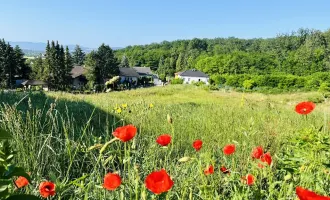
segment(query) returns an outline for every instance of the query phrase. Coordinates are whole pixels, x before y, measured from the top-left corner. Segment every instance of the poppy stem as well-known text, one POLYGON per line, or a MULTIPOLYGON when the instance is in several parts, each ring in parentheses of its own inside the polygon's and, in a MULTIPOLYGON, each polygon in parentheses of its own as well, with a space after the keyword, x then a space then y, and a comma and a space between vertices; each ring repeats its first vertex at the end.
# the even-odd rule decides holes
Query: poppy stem
POLYGON ((174 127, 172 122, 171 124, 172 136, 171 149, 170 154, 171 156, 174 146, 175 136, 175 132, 174 127))

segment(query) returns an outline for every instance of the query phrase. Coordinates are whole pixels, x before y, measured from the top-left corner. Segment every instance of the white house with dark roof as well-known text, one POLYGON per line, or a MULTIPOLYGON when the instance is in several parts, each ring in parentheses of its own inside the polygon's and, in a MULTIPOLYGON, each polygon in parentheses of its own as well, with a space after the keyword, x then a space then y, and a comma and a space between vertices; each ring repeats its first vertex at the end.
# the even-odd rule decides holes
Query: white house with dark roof
POLYGON ((206 74, 200 71, 195 69, 190 69, 192 70, 187 70, 183 72, 177 74, 177 77, 183 79, 185 84, 191 84, 193 82, 204 82, 207 86, 209 83, 209 76, 206 74))

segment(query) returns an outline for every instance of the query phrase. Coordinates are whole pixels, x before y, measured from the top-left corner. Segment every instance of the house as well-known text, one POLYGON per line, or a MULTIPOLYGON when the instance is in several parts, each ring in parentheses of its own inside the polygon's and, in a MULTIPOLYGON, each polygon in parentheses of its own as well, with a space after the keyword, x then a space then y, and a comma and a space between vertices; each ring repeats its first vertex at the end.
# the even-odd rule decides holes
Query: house
POLYGON ((158 76, 158 75, 153 74, 152 76, 153 82, 155 86, 163 86, 164 84, 162 80, 161 81, 159 77, 158 76))
POLYGON ((195 69, 190 69, 192 70, 187 70, 177 75, 178 78, 182 78, 186 84, 191 84, 193 82, 203 82, 208 85, 209 83, 209 76, 202 72, 195 69))
POLYGON ((153 74, 153 72, 152 72, 150 67, 133 67, 134 71, 135 69, 137 73, 138 73, 140 78, 144 77, 146 78, 150 78, 153 84, 157 86, 163 85, 163 83, 159 78, 157 75, 153 74))
POLYGON ((22 85, 23 82, 27 80, 28 79, 25 79, 17 75, 14 76, 15 82, 15 86, 18 86, 22 85))
POLYGON ((138 73, 140 77, 145 77, 152 76, 153 74, 150 68, 151 67, 133 67, 134 70, 138 73))
POLYGON ((86 76, 84 75, 85 73, 85 68, 82 66, 74 66, 70 73, 72 78, 72 85, 74 89, 80 89, 85 86, 88 81, 87 80, 86 76))
POLYGON ((48 84, 46 82, 39 80, 27 80, 21 83, 24 87, 24 88, 28 88, 29 89, 33 86, 37 86, 41 87, 44 91, 48 91, 48 84))
POLYGON ((137 85, 138 80, 139 76, 139 75, 135 69, 126 67, 120 67, 119 69, 120 83, 128 82, 132 84, 133 85, 137 85))

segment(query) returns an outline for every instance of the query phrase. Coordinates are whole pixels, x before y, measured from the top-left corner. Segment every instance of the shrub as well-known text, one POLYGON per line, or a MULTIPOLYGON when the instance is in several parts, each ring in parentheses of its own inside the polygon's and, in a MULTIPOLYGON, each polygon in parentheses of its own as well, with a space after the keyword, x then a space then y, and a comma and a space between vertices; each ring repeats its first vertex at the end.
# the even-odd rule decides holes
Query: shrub
POLYGON ((183 84, 184 80, 180 78, 175 78, 171 80, 171 84, 183 84))
POLYGON ((311 79, 307 81, 305 87, 312 89, 315 89, 319 87, 320 85, 320 80, 315 79, 311 79))
POLYGON ((324 97, 320 96, 311 96, 313 97, 309 97, 308 100, 309 101, 315 103, 321 103, 325 101, 324 97))
POLYGON ((216 85, 208 85, 209 90, 219 90, 219 87, 216 85))
POLYGON ((322 83, 321 84, 319 88, 318 91, 319 92, 323 94, 328 93, 326 92, 330 92, 330 84, 326 82, 324 82, 322 83))
POLYGON ((245 80, 243 83, 243 87, 246 89, 251 89, 255 86, 255 82, 252 80, 245 80))
POLYGON ((210 80, 211 84, 215 84, 220 85, 221 83, 221 85, 225 83, 226 83, 226 78, 224 76, 220 75, 214 75, 212 76, 211 76, 210 80))
POLYGON ((192 81, 192 84, 196 86, 201 86, 206 85, 206 83, 201 81, 195 82, 196 81, 192 81))

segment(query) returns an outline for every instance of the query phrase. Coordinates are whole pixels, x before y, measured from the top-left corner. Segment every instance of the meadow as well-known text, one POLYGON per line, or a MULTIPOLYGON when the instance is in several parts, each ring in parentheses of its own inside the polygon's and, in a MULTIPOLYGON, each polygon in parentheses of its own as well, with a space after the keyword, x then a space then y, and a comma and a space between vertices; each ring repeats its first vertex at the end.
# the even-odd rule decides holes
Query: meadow
POLYGON ((50 199, 170 199, 211 199, 249 199, 253 200, 262 199, 297 199, 295 188, 299 186, 310 189, 322 195, 330 195, 329 160, 330 145, 329 132, 330 118, 328 114, 330 106, 328 102, 318 103, 314 111, 308 115, 300 115, 295 112, 295 104, 320 95, 316 92, 269 95, 254 93, 239 93, 231 91, 209 91, 195 86, 179 85, 89 95, 61 93, 1 93, 0 127, 10 131, 14 138, 12 145, 16 152, 15 161, 31 173, 32 182, 27 186, 14 192, 38 195, 38 186, 41 181, 47 180, 56 183, 56 195, 50 199), (170 190, 160 195, 155 195, 145 187, 145 178, 152 172, 164 168, 175 183, 170 190), (116 127, 133 124, 138 130, 136 136, 128 142, 114 141, 112 134, 116 127), (110 172, 118 173, 122 180, 121 185, 112 192, 102 187, 104 175, 110 172), (272 164, 260 168, 260 161, 252 158, 251 153, 256 146, 262 146, 265 153, 269 152, 272 157, 272 164), (156 143, 157 136, 168 133, 173 138, 168 146, 163 147, 156 143), (228 144, 233 144, 237 147, 233 155, 224 155, 223 148, 228 144), (194 150, 192 143, 198 139, 203 141, 203 147, 198 151, 194 150), (249 174, 254 175, 254 183, 249 186, 243 177, 249 174), (211 164, 214 168, 214 173, 207 175, 203 173, 211 164), (220 169, 224 165, 230 173, 223 173, 220 169))

